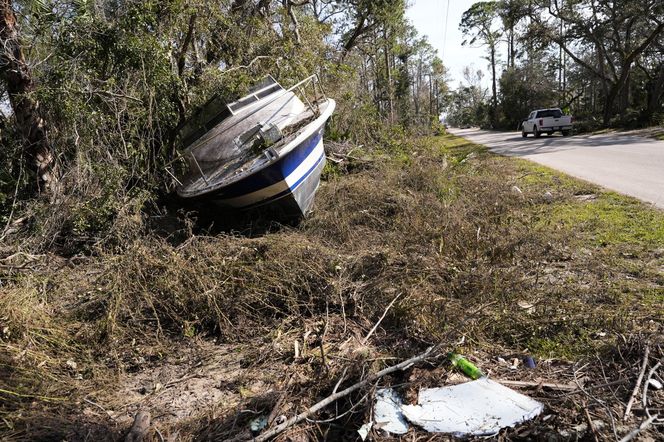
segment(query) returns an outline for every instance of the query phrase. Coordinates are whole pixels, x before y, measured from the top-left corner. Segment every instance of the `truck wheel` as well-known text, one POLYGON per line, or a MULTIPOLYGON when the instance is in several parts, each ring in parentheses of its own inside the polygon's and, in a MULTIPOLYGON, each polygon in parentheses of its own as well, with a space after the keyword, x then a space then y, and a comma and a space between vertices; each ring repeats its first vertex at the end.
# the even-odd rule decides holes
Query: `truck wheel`
POLYGON ((538 129, 536 125, 535 127, 534 125, 533 132, 535 138, 540 138, 541 134, 538 129))
POLYGON ((521 134, 523 138, 526 138, 528 134, 527 133, 524 129, 522 129, 521 134))
POLYGON ((562 135, 566 137, 566 136, 570 136, 571 135, 571 131, 569 130, 563 130, 562 133, 562 135))

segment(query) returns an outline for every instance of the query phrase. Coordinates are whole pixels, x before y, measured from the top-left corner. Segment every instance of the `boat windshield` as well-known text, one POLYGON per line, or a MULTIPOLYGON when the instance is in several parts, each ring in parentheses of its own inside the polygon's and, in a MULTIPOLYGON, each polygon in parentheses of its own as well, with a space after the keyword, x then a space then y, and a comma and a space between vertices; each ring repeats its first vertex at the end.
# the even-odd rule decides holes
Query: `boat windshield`
POLYGON ((186 122, 179 131, 180 138, 185 148, 190 146, 197 140, 214 127, 229 117, 236 114, 242 109, 278 91, 283 90, 283 88, 272 76, 268 75, 258 84, 252 87, 247 95, 234 102, 228 104, 220 96, 215 95, 203 105, 198 108, 186 122))

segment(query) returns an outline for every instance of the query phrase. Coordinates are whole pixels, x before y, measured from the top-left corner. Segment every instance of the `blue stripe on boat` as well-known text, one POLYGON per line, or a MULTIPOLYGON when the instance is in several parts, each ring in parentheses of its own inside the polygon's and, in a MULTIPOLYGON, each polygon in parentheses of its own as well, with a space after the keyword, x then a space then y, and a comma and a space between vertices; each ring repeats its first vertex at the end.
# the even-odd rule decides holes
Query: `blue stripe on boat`
POLYGON ((267 187, 284 180, 288 176, 307 158, 315 148, 322 137, 322 131, 318 131, 290 152, 276 162, 252 175, 246 177, 236 183, 231 184, 221 189, 217 195, 223 199, 227 199, 248 194, 267 187))
POLYGON ((325 158, 325 154, 323 153, 316 162, 294 185, 287 189, 273 196, 247 206, 241 207, 241 209, 248 209, 271 203, 294 192, 298 188, 301 183, 307 179, 320 164, 325 158))

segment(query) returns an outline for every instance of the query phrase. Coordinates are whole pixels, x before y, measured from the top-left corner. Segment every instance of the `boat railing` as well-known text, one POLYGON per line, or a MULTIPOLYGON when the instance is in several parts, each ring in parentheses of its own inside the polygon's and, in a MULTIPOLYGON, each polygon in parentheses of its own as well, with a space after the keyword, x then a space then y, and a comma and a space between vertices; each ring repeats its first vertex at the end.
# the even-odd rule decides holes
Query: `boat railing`
MULTIPOLYGON (((319 78, 318 74, 313 74, 284 90, 272 77, 268 77, 274 82, 256 90, 234 102, 227 105, 227 108, 232 115, 236 115, 240 109, 253 108, 246 116, 250 116, 279 99, 288 93, 293 93, 299 97, 306 105, 316 118, 321 114, 319 106, 321 99, 326 100, 327 97, 319 78)), ((179 160, 184 159, 190 166, 195 166, 196 170, 200 175, 205 183, 209 186, 209 179, 206 175, 193 152, 189 151, 182 155, 180 154, 174 159, 166 165, 165 170, 175 181, 180 186, 184 185, 176 176, 171 169, 172 164, 179 160)))
MULTIPOLYGON (((288 88, 281 91, 263 102, 256 100, 241 108, 251 107, 257 105, 245 116, 247 117, 268 106, 288 93, 295 93, 306 102, 311 111, 316 115, 320 114, 317 104, 320 98, 326 98, 325 94, 317 74, 313 74, 288 88), (312 104, 308 97, 308 93, 313 93, 314 100, 312 104), (311 91, 307 91, 307 86, 311 86, 311 91)), ((250 94, 229 105, 229 109, 233 112, 234 110, 230 108, 237 103, 243 103, 248 99, 252 99, 255 94, 250 94)), ((238 107, 235 112, 239 111, 238 107)))

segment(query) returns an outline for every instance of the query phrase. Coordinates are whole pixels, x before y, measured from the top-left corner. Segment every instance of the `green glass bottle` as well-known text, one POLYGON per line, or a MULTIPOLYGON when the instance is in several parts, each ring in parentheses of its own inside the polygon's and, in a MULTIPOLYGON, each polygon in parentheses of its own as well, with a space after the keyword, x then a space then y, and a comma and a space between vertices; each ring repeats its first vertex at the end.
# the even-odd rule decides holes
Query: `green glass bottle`
POLYGON ((472 379, 475 380, 485 376, 483 372, 477 367, 461 355, 454 353, 449 353, 448 357, 452 364, 472 379))

